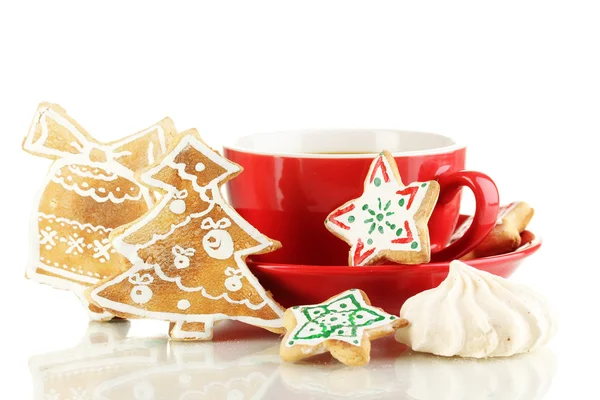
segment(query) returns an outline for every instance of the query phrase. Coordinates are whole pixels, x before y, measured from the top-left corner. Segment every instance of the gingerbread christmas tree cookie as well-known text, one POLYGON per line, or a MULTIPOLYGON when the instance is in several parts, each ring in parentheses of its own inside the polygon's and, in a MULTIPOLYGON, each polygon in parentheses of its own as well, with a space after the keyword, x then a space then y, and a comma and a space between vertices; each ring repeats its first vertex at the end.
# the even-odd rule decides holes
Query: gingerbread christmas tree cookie
POLYGON ((349 266, 361 266, 374 264, 383 259, 402 264, 414 264, 430 262, 429 234, 427 224, 439 195, 439 185, 436 181, 414 182, 406 186, 402 182, 394 159, 389 152, 383 151, 372 163, 365 181, 363 194, 359 198, 351 200, 329 214, 325 222, 327 229, 351 245, 349 256, 349 266))
POLYGON ((407 326, 409 321, 386 313, 381 309, 371 306, 369 299, 363 291, 356 289, 351 289, 329 299, 322 304, 292 307, 285 312, 284 323, 287 332, 282 341, 280 348, 280 354, 283 360, 293 362, 328 351, 337 359, 347 365, 363 365, 369 362, 370 356, 370 341, 385 336, 393 334, 396 329, 407 326))
POLYGON ((281 332, 283 310, 262 287, 243 261, 248 255, 268 252, 281 247, 279 243, 263 235, 243 219, 223 200, 219 187, 241 171, 241 167, 229 161, 204 144, 195 130, 184 132, 181 140, 160 160, 140 175, 140 179, 151 188, 163 192, 164 196, 156 206, 140 218, 114 232, 111 237, 116 250, 131 262, 132 267, 97 286, 89 293, 92 301, 120 316, 135 316, 170 321, 170 335, 173 339, 188 340, 212 339, 213 325, 223 319, 237 320, 276 332, 281 332))
POLYGON ((86 306, 92 319, 110 319, 112 315, 88 303, 84 296, 84 290, 122 269, 126 260, 115 251, 108 239, 109 235, 115 228, 131 221, 145 213, 153 203, 153 197, 149 190, 141 185, 134 176, 134 171, 147 166, 163 155, 176 133, 173 122, 167 118, 145 130, 116 142, 102 143, 92 137, 58 105, 43 102, 38 108, 29 132, 23 143, 24 151, 54 160, 39 196, 31 223, 32 246, 30 260, 26 274, 28 278, 57 288, 70 290, 79 296, 86 306))

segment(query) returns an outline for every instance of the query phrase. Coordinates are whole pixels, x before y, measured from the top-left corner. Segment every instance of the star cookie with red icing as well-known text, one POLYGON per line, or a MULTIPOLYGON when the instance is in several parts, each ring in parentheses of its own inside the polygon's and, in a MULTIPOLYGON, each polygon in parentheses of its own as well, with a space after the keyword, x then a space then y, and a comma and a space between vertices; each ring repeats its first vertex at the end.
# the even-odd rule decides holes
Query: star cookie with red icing
POLYGON ((325 221, 326 228, 351 246, 349 257, 349 266, 361 266, 375 264, 383 259, 402 264, 415 264, 430 262, 430 244, 427 224, 439 196, 439 185, 436 181, 414 182, 406 186, 402 182, 395 160, 389 152, 383 151, 372 163, 365 181, 363 194, 359 198, 351 200, 330 213, 325 221))

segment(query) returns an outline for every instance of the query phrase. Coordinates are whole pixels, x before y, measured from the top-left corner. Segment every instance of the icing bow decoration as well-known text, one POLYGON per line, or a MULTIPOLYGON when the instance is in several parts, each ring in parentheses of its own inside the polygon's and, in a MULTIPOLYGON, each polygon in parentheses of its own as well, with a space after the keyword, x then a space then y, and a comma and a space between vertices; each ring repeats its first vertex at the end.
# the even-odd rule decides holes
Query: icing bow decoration
POLYGON ((243 272, 239 269, 235 269, 232 267, 227 267, 225 271, 225 275, 228 276, 224 283, 226 289, 232 292, 236 292, 242 288, 242 284, 241 280, 243 277, 243 272))
POLYGON ((242 271, 240 269, 236 269, 232 267, 227 267, 225 271, 225 275, 231 277, 235 276, 240 278, 243 277, 242 271))
POLYGON ((139 285, 143 286, 152 284, 154 279, 150 274, 146 274, 140 275, 139 273, 135 273, 128 278, 129 282, 134 285, 139 285))
POLYGON ((213 229, 225 229, 231 226, 231 222, 229 218, 223 217, 225 218, 222 218, 216 222, 210 217, 208 217, 203 220, 201 224, 201 228, 204 230, 213 229))
POLYGON ((195 248, 187 248, 185 249, 178 245, 177 245, 172 248, 172 252, 175 256, 174 260, 174 264, 177 269, 187 268, 190 264, 189 256, 190 257, 194 256, 195 252, 195 248))
POLYGON ((58 105, 49 103, 41 103, 36 112, 33 123, 23 143, 23 148, 30 153, 55 160, 63 158, 81 157, 94 162, 106 162, 115 161, 133 171, 146 167, 166 152, 171 133, 176 131, 172 120, 166 118, 147 129, 118 141, 106 143, 102 143, 96 140, 87 132, 58 105))
POLYGON ((182 189, 184 190, 179 191, 174 194, 174 198, 177 199, 181 200, 187 198, 188 196, 188 192, 186 189, 182 189))

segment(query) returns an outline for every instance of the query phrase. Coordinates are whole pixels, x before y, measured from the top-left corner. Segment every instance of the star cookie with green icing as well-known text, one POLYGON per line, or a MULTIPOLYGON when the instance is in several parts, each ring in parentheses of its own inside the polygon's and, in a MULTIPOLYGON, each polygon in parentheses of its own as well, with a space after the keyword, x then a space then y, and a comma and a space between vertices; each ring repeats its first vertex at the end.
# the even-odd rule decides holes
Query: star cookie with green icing
POLYGON ((384 151, 372 162, 365 181, 363 194, 359 198, 351 200, 329 214, 325 221, 326 228, 335 235, 350 244, 349 266, 361 266, 375 264, 383 259, 402 264, 415 264, 430 262, 430 242, 427 224, 438 198, 440 185, 435 181, 415 182, 405 186, 402 182, 395 160, 389 152, 384 151))
POLYGON ((386 313, 382 309, 371 306, 370 300, 362 290, 356 289, 351 289, 335 296, 324 302, 316 305, 296 306, 288 309, 284 315, 284 324, 286 332, 280 347, 280 354, 283 360, 293 362, 329 351, 333 357, 347 365, 357 366, 367 364, 370 359, 371 340, 390 335, 398 329, 408 325, 408 320, 386 313))

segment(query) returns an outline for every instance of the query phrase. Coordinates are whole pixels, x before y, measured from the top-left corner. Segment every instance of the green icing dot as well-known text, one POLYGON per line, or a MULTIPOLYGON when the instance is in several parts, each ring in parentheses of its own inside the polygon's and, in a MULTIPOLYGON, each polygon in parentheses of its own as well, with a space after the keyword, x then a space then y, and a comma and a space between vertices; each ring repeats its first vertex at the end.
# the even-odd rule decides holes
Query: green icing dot
POLYGON ((418 247, 418 243, 415 241, 416 242, 412 242, 411 247, 412 249, 416 249, 418 247))
POLYGON ((396 318, 394 316, 390 316, 390 320, 394 320, 396 318))
POLYGON ((297 309, 300 307, 298 306, 294 306, 293 309, 297 309))
POLYGON ((399 228, 396 232, 396 236, 400 236, 402 233, 403 229, 401 228, 399 228))
POLYGON ((368 204, 366 204, 362 206, 362 210, 367 210, 368 208, 368 204))
POLYGON ((332 322, 337 320, 339 318, 335 317, 330 318, 330 322, 331 320, 332 322))
POLYGON ((384 232, 383 226, 378 226, 378 230, 380 234, 383 234, 384 232))
POLYGON ((381 214, 377 214, 376 218, 378 221, 382 221, 384 217, 384 215, 380 213, 381 214))
POLYGON ((381 184, 381 179, 378 177, 374 179, 374 183, 376 187, 379 187, 381 184))
POLYGON ((363 315, 359 314, 358 315, 357 313, 356 318, 359 319, 363 318, 363 315))
POLYGON ((422 185, 421 183, 421 187, 426 187, 427 185, 427 183, 423 183, 422 185))
POLYGON ((340 303, 340 308, 345 308, 348 306, 346 304, 342 303, 341 305, 340 303))
POLYGON ((339 330, 338 333, 338 335, 341 335, 345 332, 343 330, 339 330))
POLYGON ((372 245, 373 241, 370 237, 367 241, 368 246, 369 245, 372 245))
POLYGON ((355 217, 353 216, 349 216, 348 218, 348 222, 351 223, 353 223, 355 221, 355 217))
POLYGON ((398 203, 400 207, 404 206, 405 201, 403 198, 399 200, 399 203, 398 203))
POLYGON ((358 340, 354 340, 353 342, 354 344, 358 344, 359 343, 358 340))
POLYGON ((289 341, 289 345, 293 345, 294 343, 294 341, 289 341))

